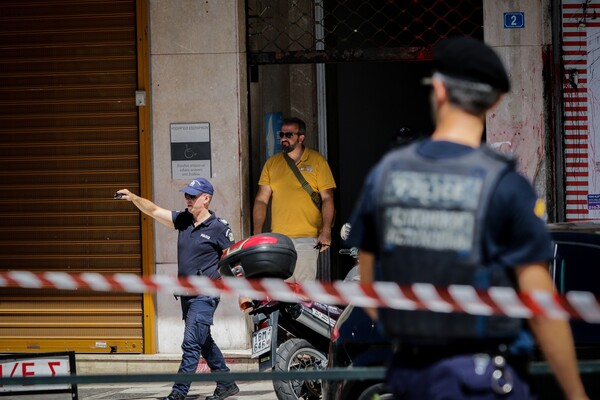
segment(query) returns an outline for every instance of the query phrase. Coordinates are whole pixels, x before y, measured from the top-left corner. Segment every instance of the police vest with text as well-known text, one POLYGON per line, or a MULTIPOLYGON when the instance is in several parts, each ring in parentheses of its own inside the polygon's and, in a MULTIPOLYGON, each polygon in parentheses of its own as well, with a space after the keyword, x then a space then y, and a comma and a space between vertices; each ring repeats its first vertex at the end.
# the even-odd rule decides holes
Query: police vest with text
MULTIPOLYGON (((390 153, 382 162, 382 172, 377 187, 377 202, 378 234, 381 240, 381 280, 398 282, 401 286, 417 283, 429 283, 439 287, 446 287, 453 284, 468 285, 485 290, 491 286, 514 286, 504 268, 488 266, 482 250, 483 230, 491 196, 500 177, 505 173, 514 169, 514 162, 483 146, 458 157, 434 159, 421 157, 417 151, 420 142, 390 153)), ((382 308, 380 316, 388 336, 408 342, 443 341, 471 338, 497 340, 515 338, 521 326, 521 321, 501 316, 484 317, 458 313, 442 313, 426 311, 405 311, 382 308)))

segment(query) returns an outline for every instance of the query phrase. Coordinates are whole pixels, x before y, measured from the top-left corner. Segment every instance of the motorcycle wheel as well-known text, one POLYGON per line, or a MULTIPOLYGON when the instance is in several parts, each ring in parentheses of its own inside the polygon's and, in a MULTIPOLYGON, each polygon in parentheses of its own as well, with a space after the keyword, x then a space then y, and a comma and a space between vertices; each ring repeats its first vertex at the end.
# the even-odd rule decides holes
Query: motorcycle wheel
MULTIPOLYGON (((303 339, 294 338, 288 340, 279 346, 274 370, 279 371, 314 370, 320 370, 325 368, 327 364, 327 359, 325 355, 319 351, 307 341, 303 339)), ((317 400, 321 398, 321 380, 289 380, 287 381, 273 381, 273 384, 277 398, 280 400, 317 400)))
POLYGON ((393 400, 393 395, 390 391, 385 384, 380 383, 369 387, 362 392, 356 400, 371 400, 375 398, 381 400, 393 400))

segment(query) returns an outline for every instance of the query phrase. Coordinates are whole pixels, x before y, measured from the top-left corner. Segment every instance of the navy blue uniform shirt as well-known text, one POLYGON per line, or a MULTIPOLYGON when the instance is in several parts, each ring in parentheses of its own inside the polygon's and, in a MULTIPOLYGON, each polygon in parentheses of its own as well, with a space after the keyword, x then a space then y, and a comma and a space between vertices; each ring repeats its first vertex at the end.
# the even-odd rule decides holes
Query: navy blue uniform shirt
MULTIPOLYGON (((549 260, 553 257, 550 237, 543 221, 534 214, 537 197, 532 187, 525 177, 514 170, 500 178, 492 197, 486 221, 483 242, 483 260, 486 265, 499 265, 509 268, 519 265, 549 260)), ((375 205, 375 182, 380 173, 379 163, 369 174, 366 180, 360 197, 351 217, 351 230, 348 244, 378 255, 380 242, 375 225, 376 214, 375 205)), ((474 150, 470 147, 450 142, 426 140, 419 144, 418 151, 420 155, 434 159, 457 157, 474 150)))
POLYGON ((193 215, 186 210, 182 212, 178 211, 172 211, 172 217, 175 227, 179 232, 178 237, 178 276, 203 275, 213 279, 219 279, 218 262, 224 250, 234 243, 234 238, 231 229, 226 221, 216 217, 211 210, 210 217, 194 228, 194 222, 193 215))
MULTIPOLYGON (((543 221, 535 215, 534 209, 538 199, 532 187, 525 177, 515 171, 510 171, 501 177, 492 196, 486 219, 482 248, 484 265, 512 268, 519 265, 550 260, 553 256, 550 236, 543 221)), ((378 258, 380 240, 375 225, 376 216, 375 189, 376 182, 381 173, 379 164, 369 173, 350 221, 351 229, 348 244, 372 253, 378 258)), ((419 144, 418 151, 421 156, 432 158, 457 157, 474 150, 470 147, 450 142, 426 140, 419 144)), ((512 354, 528 355, 534 344, 528 329, 524 329, 510 347, 512 354)), ((375 272, 377 281, 379 270, 376 262, 375 272)))

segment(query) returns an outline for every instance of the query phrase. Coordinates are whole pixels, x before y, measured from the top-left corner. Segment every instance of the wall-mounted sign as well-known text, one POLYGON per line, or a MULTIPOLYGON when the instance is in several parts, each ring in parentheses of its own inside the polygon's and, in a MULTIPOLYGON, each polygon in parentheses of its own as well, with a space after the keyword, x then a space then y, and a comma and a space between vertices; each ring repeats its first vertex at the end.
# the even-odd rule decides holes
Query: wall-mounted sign
POLYGON ((210 124, 206 122, 204 123, 170 123, 172 176, 173 179, 188 180, 199 177, 212 178, 211 161, 210 128, 210 124))
POLYGON ((588 194, 587 196, 588 210, 600 210, 600 194, 588 194))
POLYGON ((524 20, 524 12, 504 12, 504 29, 524 28, 525 25, 524 20))

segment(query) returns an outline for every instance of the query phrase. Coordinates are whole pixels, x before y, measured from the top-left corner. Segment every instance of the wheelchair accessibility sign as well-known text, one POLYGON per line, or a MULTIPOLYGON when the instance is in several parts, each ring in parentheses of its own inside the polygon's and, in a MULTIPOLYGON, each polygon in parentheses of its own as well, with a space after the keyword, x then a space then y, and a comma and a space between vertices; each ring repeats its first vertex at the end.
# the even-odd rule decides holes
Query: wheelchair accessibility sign
POLYGON ((187 180, 198 177, 211 178, 211 156, 210 127, 209 123, 170 123, 171 144, 172 179, 178 179, 187 180))

